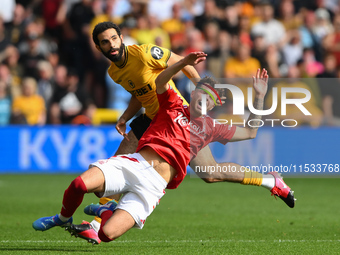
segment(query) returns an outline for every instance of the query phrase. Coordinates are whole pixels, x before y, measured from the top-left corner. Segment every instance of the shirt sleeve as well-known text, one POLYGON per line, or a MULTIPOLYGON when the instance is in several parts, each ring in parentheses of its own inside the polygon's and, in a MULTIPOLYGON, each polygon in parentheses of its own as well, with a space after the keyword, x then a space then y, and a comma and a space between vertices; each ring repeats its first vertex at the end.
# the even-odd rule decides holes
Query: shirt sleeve
POLYGON ((141 46, 141 50, 140 52, 142 61, 148 66, 153 69, 163 69, 168 67, 167 63, 171 55, 171 51, 165 48, 161 47, 151 44, 146 44, 141 46))
POLYGON ((213 141, 215 141, 225 145, 225 144, 229 142, 230 140, 234 135, 236 130, 236 125, 232 126, 225 124, 217 124, 213 129, 213 141))

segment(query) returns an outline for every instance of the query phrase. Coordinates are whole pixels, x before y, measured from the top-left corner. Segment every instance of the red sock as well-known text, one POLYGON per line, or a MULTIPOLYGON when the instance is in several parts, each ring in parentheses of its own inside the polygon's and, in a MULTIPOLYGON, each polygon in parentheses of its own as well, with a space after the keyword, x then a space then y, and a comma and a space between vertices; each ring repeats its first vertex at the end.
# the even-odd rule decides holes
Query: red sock
POLYGON ((85 193, 87 193, 87 189, 83 181, 79 175, 77 178, 72 181, 69 187, 65 190, 62 204, 63 204, 61 211, 61 215, 65 217, 71 217, 74 213, 75 211, 82 202, 85 193))
POLYGON ((108 237, 107 236, 103 231, 103 227, 108 219, 112 216, 113 212, 111 210, 107 210, 101 213, 101 220, 102 218, 100 229, 98 233, 98 236, 101 241, 105 242, 109 242, 115 240, 108 237))

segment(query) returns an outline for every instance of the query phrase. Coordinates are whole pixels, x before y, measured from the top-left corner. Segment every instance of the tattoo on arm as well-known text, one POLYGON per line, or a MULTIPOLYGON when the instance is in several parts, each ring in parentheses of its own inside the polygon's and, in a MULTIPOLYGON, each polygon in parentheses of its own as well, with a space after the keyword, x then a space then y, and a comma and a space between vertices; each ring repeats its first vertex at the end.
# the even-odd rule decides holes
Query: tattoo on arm
MULTIPOLYGON (((262 116, 260 115, 256 115, 252 113, 251 113, 247 121, 252 120, 253 125, 252 123, 251 127, 250 125, 247 126, 251 129, 258 129, 259 126, 261 126, 261 122, 262 116)), ((264 100, 265 99, 262 99, 255 97, 254 104, 254 108, 258 110, 263 110, 264 100)))

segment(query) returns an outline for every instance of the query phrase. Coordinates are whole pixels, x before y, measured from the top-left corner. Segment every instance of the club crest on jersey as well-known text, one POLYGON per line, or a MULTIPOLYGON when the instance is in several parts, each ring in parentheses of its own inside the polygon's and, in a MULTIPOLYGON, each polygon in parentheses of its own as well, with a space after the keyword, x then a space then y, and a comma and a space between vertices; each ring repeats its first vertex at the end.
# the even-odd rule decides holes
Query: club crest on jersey
POLYGON ((154 59, 158 60, 162 58, 164 54, 163 50, 160 48, 155 46, 151 48, 151 54, 154 59))
POLYGON ((135 84, 130 80, 128 80, 128 82, 131 88, 135 88, 135 84))

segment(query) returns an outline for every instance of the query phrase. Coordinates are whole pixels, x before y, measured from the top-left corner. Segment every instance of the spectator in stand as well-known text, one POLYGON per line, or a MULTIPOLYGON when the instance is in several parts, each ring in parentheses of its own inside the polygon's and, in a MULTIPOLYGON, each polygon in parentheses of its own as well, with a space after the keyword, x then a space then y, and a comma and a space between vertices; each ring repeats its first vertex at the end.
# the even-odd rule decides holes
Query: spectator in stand
POLYGON ((90 36, 96 24, 106 21, 111 21, 117 23, 121 23, 122 19, 114 15, 114 9, 118 1, 114 0, 108 0, 104 1, 100 0, 94 0, 93 3, 92 7, 94 15, 94 17, 91 21, 90 26, 89 32, 90 30, 90 36))
MULTIPOLYGON (((135 20, 132 18, 128 18, 120 25, 121 31, 122 36, 123 34, 124 41, 124 45, 128 46, 129 45, 137 44, 137 42, 131 35, 131 31, 135 26, 135 20)), ((96 53, 99 53, 102 57, 104 56, 97 51, 99 50, 96 50, 96 53)))
MULTIPOLYGON (((171 18, 172 14, 172 8, 174 4, 175 1, 173 0, 143 0, 148 3, 148 11, 149 15, 155 17, 161 22, 167 19, 171 18)), ((142 0, 138 0, 140 1, 142 0)))
POLYGON ((20 94, 13 91, 13 89, 17 88, 21 91, 20 87, 21 79, 24 75, 23 68, 19 63, 20 55, 18 50, 15 46, 11 45, 9 45, 5 50, 3 55, 3 59, 1 58, 0 57, 0 62, 3 61, 3 62, 8 68, 10 73, 11 81, 11 83, 10 81, 12 87, 10 88, 13 94, 13 96, 20 94))
POLYGON ((218 49, 219 45, 218 38, 220 31, 220 29, 219 24, 214 21, 210 21, 206 23, 203 28, 203 34, 205 41, 204 52, 205 52, 210 56, 215 56, 217 53, 218 55, 218 49))
POLYGON ((261 9, 261 15, 262 21, 255 24, 253 26, 251 30, 251 34, 255 36, 260 34, 264 36, 266 44, 269 45, 273 44, 280 48, 285 44, 286 36, 285 28, 284 27, 281 22, 280 22, 274 18, 274 11, 273 7, 270 3, 269 1, 264 1, 260 3, 261 9))
MULTIPOLYGON (((250 50, 250 45, 246 44, 239 43, 239 47, 237 49, 236 56, 229 58, 226 62, 224 66, 224 77, 228 79, 226 82, 228 83, 230 82, 235 85, 239 87, 242 91, 244 95, 248 95, 247 89, 252 86, 252 82, 250 78, 253 77, 251 73, 259 69, 261 65, 257 59, 251 57, 250 50)), ((244 103, 246 107, 246 99, 244 103)))
MULTIPOLYGON (((311 99, 307 102, 303 104, 306 109, 312 114, 310 115, 305 115, 296 105, 292 104, 286 104, 286 112, 285 119, 292 119, 296 120, 299 126, 304 125, 308 125, 313 127, 317 127, 321 125, 322 119, 322 111, 318 107, 315 101, 315 97, 312 91, 311 94, 311 99)), ((299 78, 301 76, 299 70, 296 66, 290 66, 288 72, 287 79, 280 81, 274 85, 277 89, 277 96, 278 100, 277 103, 277 107, 274 113, 269 117, 275 119, 282 119, 281 110, 281 87, 290 87, 303 88, 309 91, 311 91, 308 85, 304 81, 299 78)), ((270 109, 272 105, 272 90, 270 90, 266 100, 266 108, 270 109)), ((290 99, 298 98, 302 98, 305 96, 300 93, 292 93, 292 92, 288 94, 290 99)), ((290 125, 294 125, 294 123, 290 123, 290 125)))
POLYGON ((148 16, 144 16, 140 15, 136 20, 137 21, 136 28, 131 31, 131 35, 138 43, 139 44, 146 44, 150 43, 155 44, 155 39, 150 28, 148 20, 148 16))
POLYGON ((305 12, 304 13, 303 22, 304 22, 300 27, 299 29, 301 37, 301 41, 304 49, 309 48, 307 49, 312 49, 317 60, 320 61, 322 60, 322 55, 321 42, 319 42, 314 30, 316 22, 316 20, 315 13, 311 11, 307 11, 305 12))
POLYGON ((209 21, 204 27, 204 33, 205 43, 204 50, 209 56, 206 61, 207 69, 210 70, 214 77, 223 77, 224 69, 224 64, 226 60, 229 55, 229 52, 231 41, 230 35, 225 31, 221 31, 218 24, 213 21, 209 21))
POLYGON ((148 21, 152 36, 154 39, 154 44, 155 44, 162 47, 170 49, 171 47, 170 39, 169 35, 166 31, 161 28, 161 25, 156 16, 151 16, 151 14, 148 18, 148 21))
POLYGON ((72 5, 67 17, 64 31, 69 35, 65 43, 64 56, 68 56, 61 60, 68 65, 74 67, 81 81, 85 81, 84 86, 88 87, 87 86, 86 82, 92 79, 88 79, 88 75, 93 75, 92 72, 93 55, 91 49, 89 41, 90 30, 90 26, 91 20, 95 17, 92 9, 92 0, 82 0, 72 5))
POLYGON ((6 48, 7 47, 10 45, 10 42, 8 38, 6 37, 5 28, 4 22, 2 17, 0 15, 0 54, 2 54, 6 48))
POLYGON ((10 123, 11 109, 11 100, 9 95, 7 86, 5 82, 0 80, 0 126, 4 126, 9 124, 10 123))
POLYGON ((54 88, 54 84, 53 79, 54 73, 52 65, 47 61, 39 61, 37 66, 39 73, 39 78, 37 83, 38 93, 38 94, 44 98, 46 109, 49 109, 50 103, 54 88))
POLYGON ((182 15, 182 19, 192 19, 196 16, 199 16, 203 14, 204 12, 204 5, 201 3, 205 0, 185 0, 187 1, 182 1, 182 11, 183 11, 182 15))
POLYGON ((315 11, 316 18, 316 22, 315 25, 313 29, 314 34, 315 34, 318 45, 321 45, 321 43, 324 37, 332 33, 333 31, 333 27, 331 23, 330 16, 329 12, 326 9, 320 8, 315 11))
POLYGON ((6 36, 11 43, 12 44, 16 46, 18 46, 24 39, 24 37, 26 25, 25 10, 23 6, 17 3, 14 10, 14 14, 13 19, 11 22, 5 24, 6 32, 6 36))
POLYGON ((183 33, 185 28, 185 27, 182 21, 182 13, 181 4, 177 2, 178 3, 174 3, 172 7, 172 16, 169 18, 164 20, 161 24, 162 29, 169 33, 170 37, 174 34, 181 33, 183 33))
POLYGON ((289 66, 296 65, 299 59, 301 59, 303 55, 303 46, 300 39, 300 34, 298 30, 294 30, 290 31, 289 36, 290 38, 287 40, 289 41, 285 46, 284 45, 282 50, 285 63, 289 66))
POLYGON ((300 13, 296 14, 295 13, 295 8, 292 0, 282 0, 280 4, 279 11, 280 16, 279 20, 283 25, 288 34, 290 30, 294 30, 299 28, 302 24, 302 18, 300 13))
POLYGON ((218 17, 219 13, 219 10, 216 4, 215 0, 205 0, 204 3, 204 13, 201 15, 195 17, 194 20, 195 26, 201 31, 203 31, 204 24, 205 24, 209 21, 214 21, 218 23, 219 24, 221 23, 221 19, 218 17))
POLYGON ((0 64, 0 81, 4 81, 7 87, 7 88, 10 92, 11 97, 14 98, 20 95, 21 95, 21 79, 12 75, 9 68, 6 64, 0 64))
POLYGON ((219 5, 219 7, 221 11, 221 19, 219 24, 221 29, 228 32, 228 33, 232 35, 236 35, 238 33, 239 23, 239 18, 238 5, 237 7, 234 1, 230 1, 219 5))
POLYGON ((288 67, 285 63, 284 65, 284 60, 283 56, 281 52, 276 45, 269 45, 267 49, 266 50, 265 58, 266 62, 266 67, 268 67, 269 74, 270 74, 272 78, 281 78, 281 77, 286 75, 288 71, 288 67))
POLYGON ((340 65, 340 14, 339 14, 335 16, 333 20, 333 25, 334 31, 326 36, 325 37, 323 41, 323 46, 326 51, 331 53, 335 56, 338 68, 340 65))
POLYGON ((123 16, 131 12, 131 5, 130 0, 114 0, 112 1, 113 6, 111 10, 111 12, 110 16, 114 17, 117 19, 122 20, 123 16))
POLYGON ((324 115, 323 124, 330 126, 340 126, 340 81, 338 78, 340 73, 336 67, 336 60, 333 54, 327 54, 324 59, 324 65, 325 69, 323 73, 322 73, 317 76, 322 98, 322 108, 324 115))
POLYGON ((305 64, 306 71, 309 77, 314 77, 319 74, 323 72, 324 68, 321 62, 317 61, 316 58, 314 51, 312 48, 305 48, 303 51, 303 55, 302 57, 305 64))
POLYGON ((25 77, 22 82, 22 95, 17 97, 13 101, 12 110, 12 114, 16 117, 20 116, 24 116, 26 120, 28 125, 44 125, 46 121, 46 111, 44 99, 39 95, 37 93, 37 84, 34 78, 30 77, 25 77))
POLYGON ((66 18, 67 9, 66 8, 65 0, 42 0, 42 15, 46 24, 45 31, 50 38, 54 41, 58 43, 62 43, 62 24, 65 22, 66 18))
POLYGON ((270 70, 268 69, 268 65, 267 61, 266 54, 268 47, 266 46, 265 39, 263 35, 257 34, 259 35, 254 36, 253 39, 253 46, 251 52, 251 56, 256 59, 260 62, 260 66, 267 69, 270 76, 271 77, 273 77, 271 73, 270 75, 270 70))
POLYGON ((84 90, 79 85, 79 78, 77 74, 73 69, 69 69, 67 75, 66 82, 59 82, 52 97, 51 107, 50 109, 51 123, 54 124, 80 124, 76 118, 76 117, 81 116, 82 124, 91 124, 91 118, 95 109, 95 107, 92 101, 84 90))
POLYGON ((238 26, 237 37, 235 37, 236 41, 238 41, 244 44, 248 44, 252 49, 253 45, 253 42, 251 37, 250 32, 251 25, 249 16, 245 15, 241 15, 239 18, 238 26))
POLYGON ((251 56, 251 49, 249 45, 239 43, 239 47, 237 49, 235 57, 231 57, 226 61, 224 70, 225 72, 225 77, 228 78, 248 78, 252 76, 253 70, 257 70, 260 66, 259 61, 251 56))
POLYGON ((26 26, 26 40, 19 45, 20 57, 19 62, 24 69, 24 76, 27 76, 35 78, 37 80, 39 76, 38 75, 37 65, 40 60, 46 60, 45 56, 47 55, 49 50, 47 41, 42 40, 40 29, 38 23, 32 22, 26 26))

